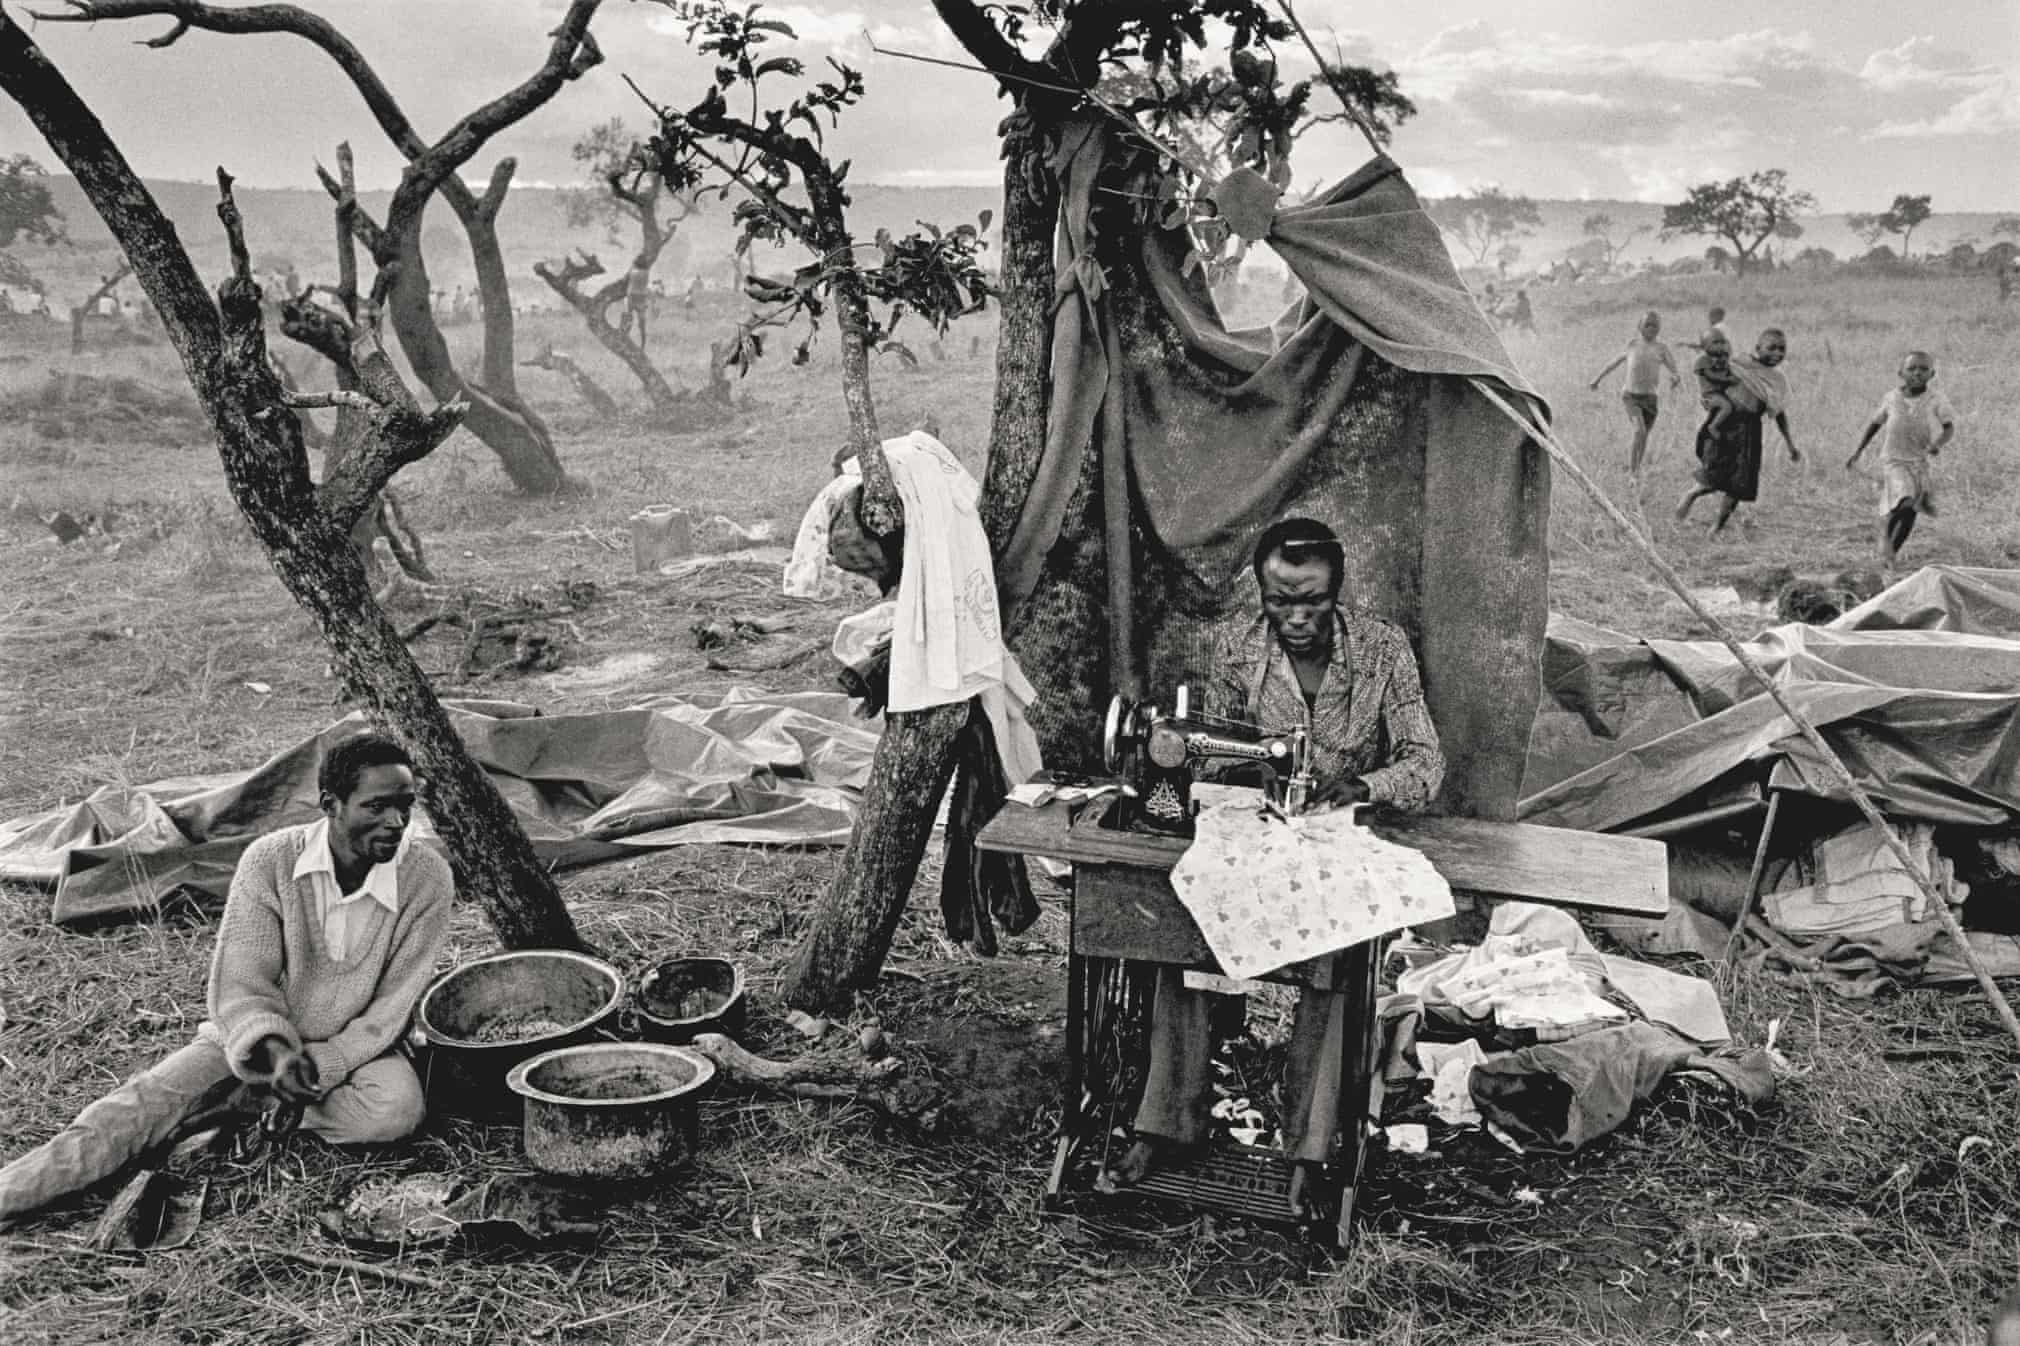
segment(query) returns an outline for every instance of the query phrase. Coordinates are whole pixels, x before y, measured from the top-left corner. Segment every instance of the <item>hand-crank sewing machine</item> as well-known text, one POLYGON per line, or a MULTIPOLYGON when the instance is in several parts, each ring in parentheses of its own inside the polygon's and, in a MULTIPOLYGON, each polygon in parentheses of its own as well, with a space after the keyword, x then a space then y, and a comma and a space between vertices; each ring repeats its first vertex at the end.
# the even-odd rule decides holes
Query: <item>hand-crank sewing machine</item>
POLYGON ((1302 812, 1314 789, 1309 734, 1302 728, 1280 731, 1204 714, 1192 708, 1190 687, 1178 684, 1170 713, 1117 694, 1108 705, 1102 742, 1104 768, 1124 785, 1121 797, 1111 814, 1111 826, 1185 837, 1194 835, 1192 788, 1202 769, 1219 762, 1253 763, 1262 768, 1264 793, 1287 813, 1302 812))
MULTIPOLYGON (((1035 807, 1010 802, 979 832, 979 848, 1067 860, 1074 864, 1068 990, 1068 1053, 1062 1129, 1046 1191, 1054 1199, 1090 1188, 1133 1118, 1143 1087, 1151 1002, 1160 964, 1217 974, 1220 970, 1191 915, 1173 891, 1168 873, 1192 842, 1193 788, 1201 775, 1231 763, 1259 764, 1272 799, 1289 814, 1302 811, 1313 787, 1309 741, 1302 730, 1276 731, 1202 715, 1181 686, 1168 710, 1118 697, 1109 707, 1103 734, 1104 765, 1121 789, 1078 804, 1056 796, 1035 807)), ((1219 1139, 1199 1158, 1153 1174, 1134 1190, 1142 1195, 1267 1220, 1301 1223, 1344 1244, 1367 1142, 1380 1120, 1382 1092, 1377 1011, 1381 940, 1370 940, 1335 954, 1283 967, 1263 979, 1348 992, 1350 1017, 1340 1075, 1339 1147, 1311 1202, 1301 1214, 1289 1202, 1291 1164, 1280 1152, 1219 1139)), ((1457 892, 1659 918, 1668 908, 1665 850, 1659 842, 1467 817, 1410 816, 1390 813, 1366 820, 1377 835, 1421 851, 1457 892)), ((1066 784, 1043 772, 1039 782, 1066 784)))

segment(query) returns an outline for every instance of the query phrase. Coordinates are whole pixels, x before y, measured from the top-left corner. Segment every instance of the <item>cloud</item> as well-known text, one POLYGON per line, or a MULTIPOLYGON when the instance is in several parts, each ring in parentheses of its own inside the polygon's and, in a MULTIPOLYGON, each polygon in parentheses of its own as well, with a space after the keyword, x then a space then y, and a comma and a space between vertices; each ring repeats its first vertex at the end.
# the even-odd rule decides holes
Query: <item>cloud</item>
MULTIPOLYGON (((863 8, 828 8, 807 4, 767 5, 761 17, 785 23, 792 29, 799 45, 858 60, 869 54, 870 45, 924 54, 949 55, 956 45, 945 25, 933 22, 921 6, 909 3, 878 4, 876 15, 863 8)), ((656 14, 646 25, 656 32, 685 39, 688 23, 672 14, 656 14)))
POLYGON ((1895 47, 1876 51, 1869 55, 1859 71, 1860 79, 1883 91, 1984 82, 1997 74, 1991 68, 1973 65, 1971 55, 1962 51, 1938 47, 1934 36, 1910 36, 1895 47))
POLYGON ((1870 138, 1910 138, 2005 135, 2020 131, 2020 85, 2010 76, 2000 76, 1996 80, 1969 94, 1938 115, 1921 120, 1889 122, 1871 131, 1870 138))

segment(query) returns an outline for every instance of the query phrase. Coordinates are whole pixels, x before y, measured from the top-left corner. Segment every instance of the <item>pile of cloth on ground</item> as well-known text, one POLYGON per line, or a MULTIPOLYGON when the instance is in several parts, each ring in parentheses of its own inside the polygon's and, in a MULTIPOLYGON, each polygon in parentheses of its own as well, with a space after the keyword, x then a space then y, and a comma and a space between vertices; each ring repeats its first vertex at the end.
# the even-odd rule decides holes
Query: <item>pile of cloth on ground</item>
POLYGON ((1630 958, 1598 953, 1575 919, 1553 908, 1511 901, 1495 906, 1486 936, 1474 947, 1444 950, 1404 941, 1391 951, 1411 964, 1381 1004, 1385 1081, 1392 1086, 1419 1077, 1428 1080, 1431 1114, 1450 1127, 1480 1126, 1525 1149, 1568 1155, 1620 1126, 1635 1108, 1678 1078, 1694 1079, 1749 1107, 1772 1099, 1775 1079, 1765 1050, 1735 1048, 1715 990, 1708 982, 1630 958))

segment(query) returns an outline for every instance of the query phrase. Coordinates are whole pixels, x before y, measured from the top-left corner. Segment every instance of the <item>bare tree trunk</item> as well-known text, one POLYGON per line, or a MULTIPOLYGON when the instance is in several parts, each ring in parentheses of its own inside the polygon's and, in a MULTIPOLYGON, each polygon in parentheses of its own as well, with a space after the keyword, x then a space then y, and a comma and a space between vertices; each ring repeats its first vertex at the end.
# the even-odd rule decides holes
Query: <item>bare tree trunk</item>
POLYGON ((567 353, 554 350, 551 346, 544 349, 535 357, 525 362, 526 366, 541 368, 560 373, 568 379, 578 394, 599 419, 617 418, 621 410, 615 398, 599 384, 567 353))
POLYGON ((626 294, 626 281, 620 277, 588 295, 579 288, 581 279, 604 273, 599 259, 586 255, 557 264, 542 262, 534 264, 533 272, 578 313, 597 342, 622 362, 639 381, 654 415, 665 420, 682 411, 687 399, 671 387, 640 345, 608 321, 608 310, 626 294))
POLYGON ((112 292, 120 282, 131 273, 131 266, 123 260, 112 274, 108 277, 79 305, 71 308, 71 356, 77 356, 83 352, 85 342, 84 337, 86 318, 95 308, 99 301, 112 292))
POLYGON ((785 1003, 812 1013, 843 1014, 851 1008, 854 992, 874 987, 911 891, 954 767, 953 746, 971 710, 964 702, 910 713, 889 714, 876 751, 855 829, 824 901, 817 908, 785 974, 782 993, 785 1003))
POLYGON ((289 593, 313 616, 352 688, 410 745, 422 778, 425 804, 450 852, 461 890, 478 898, 505 944, 579 947, 580 942, 556 887, 500 793, 468 754, 423 673, 373 600, 347 533, 395 470, 432 450, 455 427, 463 409, 454 403, 425 414, 402 387, 385 408, 383 434, 346 460, 344 470, 318 487, 311 481, 299 423, 275 374, 266 347, 258 294, 228 178, 220 171, 221 216, 232 245, 234 269, 213 307, 173 228, 94 116, 21 28, 0 10, 0 88, 24 108, 119 241, 159 314, 214 429, 229 489, 289 593))
MULTIPOLYGON (((497 455, 513 485, 530 495, 554 494, 567 483, 548 429, 522 405, 499 398, 490 387, 471 384, 457 370, 445 340, 433 316, 428 275, 421 249, 421 218, 417 215, 392 246, 398 269, 387 304, 395 333, 415 375, 438 401, 467 399, 471 407, 464 426, 497 455)), ((508 326, 512 318, 508 308, 503 319, 508 326)))

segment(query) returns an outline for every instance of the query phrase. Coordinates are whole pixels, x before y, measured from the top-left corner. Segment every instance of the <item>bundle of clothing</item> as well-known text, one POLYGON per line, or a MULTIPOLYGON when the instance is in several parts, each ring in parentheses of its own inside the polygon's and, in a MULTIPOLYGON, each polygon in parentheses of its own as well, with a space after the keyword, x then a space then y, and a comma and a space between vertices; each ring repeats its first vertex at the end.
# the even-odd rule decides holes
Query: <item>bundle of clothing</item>
MULTIPOLYGON (((1039 912, 1020 857, 977 850, 974 836, 1005 801, 1010 790, 1044 766, 1027 711, 1036 694, 1003 640, 993 559, 977 510, 979 484, 942 441, 921 430, 881 444, 903 506, 904 527, 895 537, 870 540, 862 555, 883 557, 877 578, 887 600, 840 623, 833 646, 843 688, 861 701, 861 713, 906 712, 966 702, 971 710, 956 745, 956 771, 948 818, 941 904, 948 935, 987 955, 996 952, 996 925, 1017 934, 1034 922, 1039 912)), ((859 516, 863 478, 857 459, 849 456, 808 508, 784 575, 784 591, 790 596, 821 597, 832 591, 837 539, 869 538, 859 516)))

